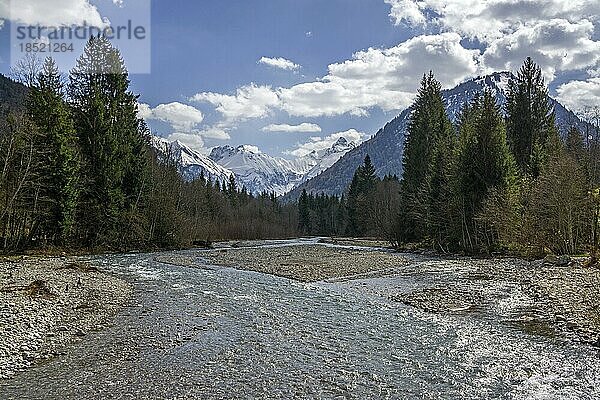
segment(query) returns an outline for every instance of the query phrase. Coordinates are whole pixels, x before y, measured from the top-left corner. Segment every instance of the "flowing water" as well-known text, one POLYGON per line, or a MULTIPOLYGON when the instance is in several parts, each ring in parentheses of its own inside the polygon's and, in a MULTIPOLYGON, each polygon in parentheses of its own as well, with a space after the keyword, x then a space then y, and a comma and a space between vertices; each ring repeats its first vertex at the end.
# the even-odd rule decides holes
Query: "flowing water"
POLYGON ((378 398, 423 399, 600 399, 600 364, 598 351, 593 348, 545 335, 531 334, 503 321, 503 305, 526 302, 516 288, 506 286, 496 309, 477 316, 432 314, 388 300, 390 288, 420 285, 419 277, 394 274, 388 276, 306 284, 257 273, 203 265, 198 259, 198 269, 155 262, 155 255, 102 256, 99 260, 106 269, 134 283, 135 291, 130 305, 117 315, 111 328, 89 335, 66 350, 65 354, 0 385, 0 399, 272 399, 310 398, 373 399, 378 398))

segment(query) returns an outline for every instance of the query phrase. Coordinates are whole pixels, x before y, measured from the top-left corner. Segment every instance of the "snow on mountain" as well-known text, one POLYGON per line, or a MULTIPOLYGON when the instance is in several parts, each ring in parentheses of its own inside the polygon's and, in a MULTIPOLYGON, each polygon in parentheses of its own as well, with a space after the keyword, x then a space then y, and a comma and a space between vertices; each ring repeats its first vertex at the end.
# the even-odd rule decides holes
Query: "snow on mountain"
MULTIPOLYGON (((380 129, 374 137, 349 151, 329 168, 311 179, 304 182, 285 195, 284 200, 296 200, 304 188, 311 193, 342 194, 350 183, 355 170, 361 165, 366 155, 370 155, 378 175, 394 174, 398 176, 402 175, 402 162, 406 133, 412 109, 408 108, 401 112, 400 115, 380 129)), ((494 95, 498 104, 502 106, 506 103, 506 97, 509 82, 513 75, 509 72, 498 72, 489 75, 469 80, 451 89, 442 92, 449 118, 455 123, 464 104, 471 101, 477 93, 487 90, 491 91, 494 95)), ((586 123, 551 97, 550 101, 554 108, 556 123, 562 134, 566 133, 570 127, 574 125, 578 127, 580 131, 585 132, 589 129, 586 123)))
POLYGON ((197 178, 203 173, 205 177, 215 180, 224 181, 229 180, 230 176, 234 175, 240 186, 245 186, 250 193, 257 194, 264 192, 273 192, 277 195, 282 195, 288 192, 301 183, 317 175, 335 163, 343 154, 356 147, 355 143, 349 142, 344 138, 339 139, 331 148, 319 151, 314 151, 307 155, 293 160, 270 156, 260 151, 256 146, 244 145, 236 147, 224 146, 213 148, 209 156, 203 154, 178 141, 171 142, 166 139, 158 137, 152 137, 152 145, 163 158, 168 154, 176 162, 183 177, 190 181, 197 178))
POLYGON ((335 142, 332 147, 318 152, 316 151, 311 152, 308 156, 317 162, 304 176, 302 182, 312 179, 335 164, 338 160, 351 150, 352 150, 358 146, 355 142, 349 142, 346 138, 342 137, 335 142))
POLYGON ((254 146, 244 145, 238 147, 224 146, 214 148, 210 155, 211 160, 234 173, 239 184, 245 186, 248 191, 255 194, 263 192, 275 192, 278 196, 292 189, 302 178, 312 166, 310 163, 299 161, 292 161, 277 157, 273 157, 263 153, 254 146))
POLYGON ((156 149, 161 157, 169 156, 177 165, 181 174, 186 180, 190 181, 200 177, 203 173, 206 178, 210 178, 213 181, 228 181, 233 172, 223 167, 207 156, 193 149, 179 141, 170 142, 166 139, 154 136, 151 141, 152 146, 156 149))

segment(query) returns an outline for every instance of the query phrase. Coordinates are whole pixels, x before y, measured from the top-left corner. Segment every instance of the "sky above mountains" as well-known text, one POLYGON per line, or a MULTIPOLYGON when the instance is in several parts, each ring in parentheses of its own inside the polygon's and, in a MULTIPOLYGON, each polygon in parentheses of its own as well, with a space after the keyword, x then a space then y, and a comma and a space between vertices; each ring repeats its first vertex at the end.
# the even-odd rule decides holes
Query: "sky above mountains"
MULTIPOLYGON (((135 74, 131 76, 134 91, 140 94, 140 114, 146 118, 155 133, 204 150, 217 145, 253 144, 269 154, 293 157, 310 151, 330 147, 340 136, 356 142, 366 139, 411 103, 423 72, 433 70, 446 89, 472 77, 496 71, 515 70, 528 55, 541 65, 553 95, 569 107, 577 110, 587 105, 600 105, 600 3, 596 0, 492 0, 488 1, 456 0, 277 0, 231 1, 226 0, 178 1, 156 0, 151 2, 151 29, 152 33, 151 74, 135 74)), ((10 21, 53 24, 108 23, 111 15, 130 12, 127 0, 13 0, 11 16, 8 0, 0 0, 0 14, 6 21, 0 33, 1 43, 8 43, 10 21)), ((8 73, 10 55, 6 45, 2 45, 0 71, 8 73)))

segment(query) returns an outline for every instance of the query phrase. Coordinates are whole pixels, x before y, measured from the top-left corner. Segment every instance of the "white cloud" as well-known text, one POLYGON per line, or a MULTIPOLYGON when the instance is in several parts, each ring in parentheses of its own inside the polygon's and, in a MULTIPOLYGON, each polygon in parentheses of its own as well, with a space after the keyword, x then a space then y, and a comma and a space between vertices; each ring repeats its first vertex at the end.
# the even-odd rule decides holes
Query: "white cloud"
POLYGON ((485 46, 482 64, 487 72, 507 69, 516 70, 527 56, 531 56, 542 68, 548 80, 552 81, 558 71, 590 69, 591 74, 600 57, 600 41, 594 39, 595 26, 600 22, 600 1, 596 0, 462 0, 383 0, 392 7, 390 13, 396 24, 403 22, 415 26, 420 26, 426 23, 442 31, 459 33, 462 37, 479 40, 485 46))
POLYGON ((287 154, 299 157, 305 156, 313 151, 319 151, 331 148, 335 144, 337 140, 343 137, 350 142, 360 143, 367 137, 365 133, 352 129, 351 129, 346 131, 335 133, 325 137, 312 137, 310 141, 300 144, 298 144, 296 149, 285 152, 287 154))
POLYGON ((572 81, 559 86, 557 89, 558 96, 557 97, 558 101, 572 110, 577 111, 581 111, 587 107, 591 107, 600 106, 600 77, 596 77, 583 81, 572 81))
POLYGON ((174 131, 167 138, 172 141, 179 140, 193 148, 198 149, 202 148, 205 139, 227 140, 231 138, 226 126, 219 124, 200 128, 199 125, 204 121, 204 116, 201 111, 191 106, 177 102, 161 104, 152 109, 148 104, 138 103, 138 117, 147 120, 155 120, 168 123, 174 131))
POLYGON ((444 33, 439 35, 425 35, 414 37, 392 48, 382 49, 373 48, 355 53, 352 60, 330 65, 328 75, 318 81, 300 84, 289 88, 280 88, 278 92, 282 102, 281 107, 291 115, 310 117, 341 115, 347 113, 354 115, 367 115, 370 108, 378 107, 385 111, 402 110, 410 104, 418 87, 422 75, 430 69, 435 70, 437 78, 447 87, 456 85, 466 78, 477 74, 478 66, 479 50, 469 50, 460 45, 461 37, 455 33, 444 33))
POLYGON ((306 133, 315 132, 321 132, 322 130, 320 126, 316 124, 308 123, 303 123, 298 125, 280 124, 271 124, 262 128, 262 131, 267 132, 286 132, 290 133, 295 132, 308 132, 306 133))
POLYGON ((152 111, 151 107, 147 104, 143 103, 138 103, 138 112, 137 114, 138 118, 145 119, 151 119, 152 117, 152 111))
POLYGON ((269 115, 273 107, 277 106, 279 102, 279 98, 270 86, 258 86, 253 83, 237 89, 236 95, 231 95, 209 92, 199 93, 193 96, 190 100, 198 102, 206 102, 215 106, 217 111, 221 113, 228 123, 232 123, 236 121, 243 121, 252 118, 262 118, 269 115))
MULTIPOLYGON (((146 119, 150 119, 159 120, 170 124, 175 130, 187 132, 191 131, 205 119, 201 111, 191 106, 176 102, 166 104, 161 104, 151 110, 150 116, 146 116, 146 119)), ((148 113, 147 108, 142 112, 148 113)))
POLYGON ((560 18, 546 21, 541 21, 531 26, 523 27, 513 33, 493 41, 483 54, 483 62, 489 70, 509 69, 516 70, 527 56, 531 56, 542 68, 548 81, 553 81, 556 71, 580 70, 596 65, 600 60, 600 42, 591 39, 594 31, 594 26, 588 19, 573 23, 560 18))
POLYGON ((55 26, 80 25, 85 21, 89 25, 101 27, 107 27, 107 21, 100 14, 97 8, 87 0, 0 0, 0 19, 5 20, 5 19, 28 25, 55 26))
POLYGON ((281 57, 275 58, 263 57, 257 62, 265 65, 272 67, 285 70, 296 71, 300 69, 301 65, 295 63, 287 59, 281 57))
POLYGON ((565 19, 571 22, 577 22, 584 19, 598 21, 600 13, 600 3, 596 0, 486 0, 383 0, 392 6, 390 14, 397 24, 404 22, 414 25, 422 25, 426 20, 428 15, 431 24, 441 27, 445 31, 453 31, 458 32, 470 38, 477 38, 482 41, 489 42, 515 32, 523 27, 531 26, 539 22, 554 19, 565 19))
POLYGON ((455 33, 443 33, 438 35, 423 35, 415 37, 390 48, 371 48, 355 53, 352 59, 329 65, 327 75, 314 81, 302 83, 288 88, 275 88, 253 84, 240 87, 234 95, 209 92, 199 93, 192 97, 191 101, 211 103, 224 118, 220 123, 229 126, 234 126, 236 122, 269 116, 274 110, 282 110, 293 116, 311 117, 334 116, 346 114, 361 116, 368 115, 370 109, 377 107, 385 111, 399 111, 410 105, 418 88, 422 75, 430 70, 434 70, 437 77, 445 87, 452 87, 465 79, 481 72, 479 65, 480 51, 464 48, 461 43, 461 37, 455 33))
POLYGON ((227 140, 231 138, 227 127, 217 125, 213 126, 207 127, 201 130, 195 131, 195 133, 202 136, 206 138, 222 140, 227 140))
POLYGON ((426 17, 417 3, 411 0, 384 0, 385 3, 391 5, 390 17, 394 20, 396 25, 400 25, 403 21, 413 25, 423 25, 426 21, 426 17))
POLYGON ((199 150, 204 148, 204 141, 202 136, 198 134, 192 133, 178 132, 174 132, 165 138, 171 142, 179 141, 195 150, 199 150))

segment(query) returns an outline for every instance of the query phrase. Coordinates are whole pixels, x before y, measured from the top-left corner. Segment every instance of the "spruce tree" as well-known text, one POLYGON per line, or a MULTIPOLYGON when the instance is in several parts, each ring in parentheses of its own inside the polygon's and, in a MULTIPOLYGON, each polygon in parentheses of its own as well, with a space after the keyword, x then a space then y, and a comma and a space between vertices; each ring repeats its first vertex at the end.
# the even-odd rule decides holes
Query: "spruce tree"
POLYGON ((38 149, 43 149, 44 159, 38 172, 39 180, 39 187, 37 208, 39 223, 39 230, 55 244, 62 244, 72 235, 75 221, 75 213, 78 194, 79 157, 77 151, 77 140, 69 108, 64 99, 63 85, 59 71, 53 59, 47 58, 35 84, 31 88, 27 104, 27 108, 32 120, 38 128, 40 134, 36 136, 38 149))
POLYGON ((375 168, 373 164, 369 155, 367 154, 364 160, 363 166, 360 170, 360 192, 364 194, 372 193, 375 189, 376 185, 379 180, 377 176, 375 168))
POLYGON ((306 190, 304 189, 299 199, 298 206, 298 229, 301 233, 306 234, 311 234, 310 211, 309 197, 306 190))
POLYGON ((362 165, 356 170, 348 190, 346 206, 347 221, 345 230, 345 234, 351 236, 355 236, 359 235, 360 230, 358 218, 359 197, 361 193, 361 185, 362 165))
MULTIPOLYGON (((459 223, 459 232, 455 232, 460 245, 464 249, 471 251, 481 250, 482 242, 486 232, 482 232, 477 226, 475 219, 482 208, 485 199, 491 189, 504 190, 515 183, 515 167, 513 159, 507 144, 504 122, 500 109, 491 93, 487 90, 482 96, 475 99, 472 104, 467 106, 462 115, 459 130, 460 135, 454 170, 454 184, 456 204, 458 211, 456 218, 459 223)), ((491 242, 484 245, 489 246, 491 242)))
POLYGON ((546 151, 545 147, 549 137, 555 129, 555 120, 552 106, 549 101, 548 93, 540 67, 528 56, 514 79, 510 80, 508 90, 506 106, 506 120, 508 141, 516 162, 522 173, 538 176, 544 162, 546 151))
POLYGON ((105 37, 91 37, 70 76, 69 94, 83 159, 83 180, 80 211, 79 215, 82 223, 82 235, 89 244, 122 244, 129 235, 135 234, 142 200, 144 195, 143 191, 147 168, 146 141, 147 130, 143 122, 137 118, 137 97, 129 91, 129 81, 128 74, 120 54, 105 37))
POLYGON ((427 232, 428 189, 427 183, 434 160, 436 146, 440 140, 445 144, 452 133, 452 126, 446 114, 441 92, 441 85, 431 72, 423 77, 415 102, 412 107, 413 111, 410 118, 403 156, 403 178, 401 184, 401 207, 399 211, 398 226, 397 230, 398 242, 405 242, 423 239, 427 232))

